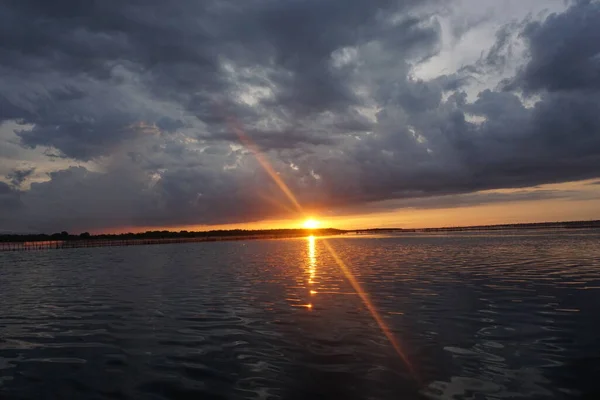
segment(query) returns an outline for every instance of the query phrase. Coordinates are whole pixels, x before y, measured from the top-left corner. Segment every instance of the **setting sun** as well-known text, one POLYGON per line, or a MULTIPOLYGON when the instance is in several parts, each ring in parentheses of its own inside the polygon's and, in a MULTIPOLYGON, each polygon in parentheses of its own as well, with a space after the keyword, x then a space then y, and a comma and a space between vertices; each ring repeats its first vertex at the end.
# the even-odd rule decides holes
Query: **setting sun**
POLYGON ((320 223, 320 222, 316 220, 311 218, 312 219, 307 219, 303 224, 304 228, 309 229, 315 229, 319 227, 320 223))

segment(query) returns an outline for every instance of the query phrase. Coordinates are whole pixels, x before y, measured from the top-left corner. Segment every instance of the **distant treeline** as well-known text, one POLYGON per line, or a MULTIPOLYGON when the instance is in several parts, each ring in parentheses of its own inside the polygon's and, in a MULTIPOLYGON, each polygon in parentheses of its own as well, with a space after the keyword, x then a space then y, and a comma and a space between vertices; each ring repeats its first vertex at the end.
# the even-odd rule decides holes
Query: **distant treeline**
POLYGON ((222 238, 235 237, 239 238, 248 237, 256 238, 265 237, 289 237, 315 235, 322 236, 349 233, 362 233, 409 232, 480 231, 522 229, 569 229, 600 228, 600 220, 592 221, 578 221, 510 224, 457 227, 424 228, 416 229, 392 228, 379 228, 356 230, 342 230, 330 228, 326 229, 283 229, 261 230, 245 230, 241 229, 229 230, 194 231, 181 230, 177 232, 165 230, 157 231, 149 231, 137 233, 109 234, 93 235, 87 232, 76 235, 70 234, 65 231, 59 233, 47 234, 0 234, 0 243, 38 242, 57 241, 105 240, 166 239, 222 238))
POLYGON ((573 229, 596 228, 600 228, 600 220, 594 220, 590 221, 577 221, 555 222, 531 223, 506 224, 494 225, 480 225, 474 226, 452 227, 426 228, 411 229, 397 228, 380 228, 357 230, 354 232, 365 233, 381 233, 394 231, 399 232, 437 232, 452 231, 456 232, 465 231, 478 231, 503 230, 526 229, 573 229))
POLYGON ((600 220, 595 220, 593 221, 578 221, 556 222, 530 223, 507 224, 495 225, 485 225, 462 227, 427 228, 416 230, 419 231, 427 232, 448 231, 466 231, 489 230, 500 230, 523 229, 571 229, 594 228, 600 228, 600 220))
POLYGON ((312 230, 304 229, 284 229, 262 230, 244 230, 240 229, 230 230, 194 231, 183 230, 178 232, 165 230, 159 231, 149 231, 137 233, 109 234, 103 234, 93 235, 87 232, 76 235, 70 234, 65 231, 59 233, 47 234, 4 234, 0 235, 0 242, 30 242, 55 241, 108 240, 163 239, 177 239, 243 237, 278 237, 276 236, 286 237, 316 235, 323 236, 344 233, 345 231, 330 228, 328 229, 316 229, 312 230))

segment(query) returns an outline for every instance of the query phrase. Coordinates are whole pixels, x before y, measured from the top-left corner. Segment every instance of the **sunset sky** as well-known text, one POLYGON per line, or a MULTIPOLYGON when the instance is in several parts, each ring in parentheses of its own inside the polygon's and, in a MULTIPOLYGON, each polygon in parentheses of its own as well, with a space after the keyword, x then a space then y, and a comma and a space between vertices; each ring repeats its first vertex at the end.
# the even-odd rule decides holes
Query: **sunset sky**
POLYGON ((600 1, 531 0, 176 0, 86 1, 10 0, 0 2, 0 232, 117 232, 156 229, 268 228, 299 227, 308 216, 336 228, 415 227, 600 219, 600 1), (275 180, 281 180, 302 206, 300 212, 275 180))

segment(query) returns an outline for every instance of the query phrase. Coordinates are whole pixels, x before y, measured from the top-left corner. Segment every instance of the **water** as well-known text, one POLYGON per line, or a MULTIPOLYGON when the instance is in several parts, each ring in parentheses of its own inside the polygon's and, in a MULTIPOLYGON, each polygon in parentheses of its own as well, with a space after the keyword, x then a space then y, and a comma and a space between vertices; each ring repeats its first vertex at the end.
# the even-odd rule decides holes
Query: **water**
POLYGON ((600 398, 600 232, 528 232, 331 238, 328 243, 353 272, 413 366, 411 371, 396 353, 320 238, 80 249, 0 254, 0 399, 197 399, 201 398, 364 399, 541 399, 600 398))

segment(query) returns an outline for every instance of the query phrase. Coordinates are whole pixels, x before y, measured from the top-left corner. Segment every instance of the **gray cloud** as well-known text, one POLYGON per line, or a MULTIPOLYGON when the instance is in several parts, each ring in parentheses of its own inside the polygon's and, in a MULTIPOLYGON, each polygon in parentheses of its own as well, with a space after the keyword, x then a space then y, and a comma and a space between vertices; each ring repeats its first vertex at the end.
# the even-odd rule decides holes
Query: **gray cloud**
POLYGON ((348 208, 340 210, 344 213, 371 212, 377 212, 386 211, 392 209, 404 209, 408 208, 413 209, 424 210, 444 208, 454 208, 469 207, 490 204, 504 204, 512 202, 522 202, 557 199, 566 200, 598 200, 598 193, 589 194, 574 190, 559 190, 537 189, 535 190, 517 190, 510 192, 494 192, 496 191, 470 193, 436 196, 421 198, 411 198, 388 200, 370 203, 366 206, 362 205, 358 208, 348 208))
MULTIPOLYGON (((18 192, 16 191, 7 184, 3 182, 0 182, 0 204, 4 210, 8 210, 12 212, 20 205, 18 192)), ((3 218, 0 218, 1 222, 3 218)))
POLYGON ((35 172, 35 168, 33 167, 31 168, 19 169, 15 169, 10 172, 7 176, 7 178, 10 182, 15 188, 19 188, 24 181, 28 178, 35 172))
MULTIPOLYGON (((73 161, 72 167, 49 173, 47 182, 34 182, 29 190, 16 190, 29 175, 24 171, 15 171, 0 194, 0 201, 19 211, 0 211, 2 225, 20 230, 103 229, 121 226, 168 226, 238 222, 290 216, 290 205, 249 151, 243 149, 230 121, 238 122, 304 204, 317 209, 363 207, 368 203, 404 199, 404 207, 441 202, 420 199, 447 195, 471 205, 469 193, 487 189, 527 187, 540 184, 598 177, 600 168, 600 96, 598 82, 598 44, 600 10, 597 2, 576 1, 564 12, 536 21, 530 18, 501 25, 495 41, 478 62, 424 81, 414 76, 414 67, 439 52, 442 32, 437 15, 446 12, 442 3, 433 0, 329 1, 297 0, 289 2, 253 1, 107 1, 85 6, 70 0, 53 1, 5 1, 0 7, 0 120, 20 123, 15 133, 21 147, 43 147, 49 156, 73 161), (483 90, 472 102, 464 91, 473 79, 482 80, 489 71, 502 69, 518 37, 524 38, 528 56, 517 73, 499 88, 483 90), (82 160, 98 166, 94 170, 74 166, 82 160)), ((468 27, 452 27, 461 36, 468 27)), ((496 198, 476 197, 492 203, 496 198)))
POLYGON ((592 0, 576 0, 568 10, 561 14, 552 14, 542 22, 538 21, 528 23, 522 33, 527 43, 530 55, 530 60, 509 86, 514 87, 520 87, 527 91, 537 91, 541 90, 556 91, 578 90, 593 91, 600 89, 600 23, 600 3, 592 0))

